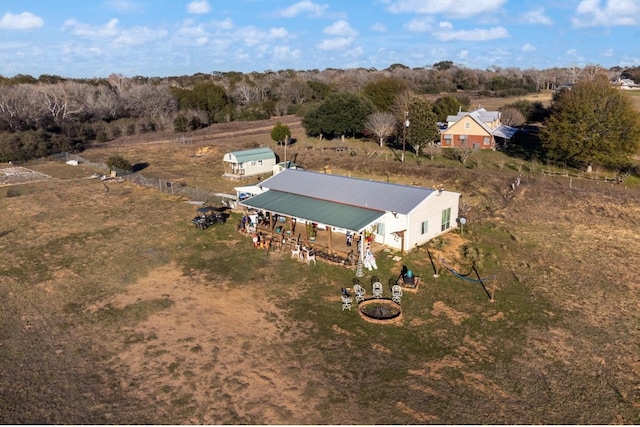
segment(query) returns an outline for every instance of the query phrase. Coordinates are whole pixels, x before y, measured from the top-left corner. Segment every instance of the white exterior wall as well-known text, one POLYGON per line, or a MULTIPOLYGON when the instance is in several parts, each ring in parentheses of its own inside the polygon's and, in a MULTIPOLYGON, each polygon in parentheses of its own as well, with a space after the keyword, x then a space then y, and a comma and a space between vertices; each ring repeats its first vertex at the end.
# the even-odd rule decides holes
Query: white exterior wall
POLYGON ((243 163, 243 167, 245 171, 245 176, 250 175, 254 175, 265 174, 267 173, 272 174, 274 165, 276 164, 274 159, 266 159, 262 160, 251 161, 243 163))
POLYGON ((418 245, 423 245, 433 238, 445 233, 452 229, 457 228, 456 220, 459 216, 459 193, 445 191, 441 192, 436 191, 408 215, 387 213, 379 221, 384 223, 384 235, 375 234, 376 243, 383 244, 391 248, 398 250, 410 251, 418 245), (451 207, 451 214, 449 228, 443 231, 441 230, 442 222, 442 211, 451 207), (406 230, 404 236, 405 247, 401 249, 402 238, 393 232, 406 230), (426 234, 422 234, 422 225, 423 221, 428 221, 428 229, 426 234))
POLYGON ((378 221, 384 223, 384 228, 385 234, 381 235, 375 234, 375 243, 383 244, 389 247, 397 250, 401 250, 401 238, 392 232, 407 230, 407 215, 397 214, 397 217, 391 213, 387 213, 378 221))
POLYGON ((436 191, 431 195, 410 214, 410 220, 408 230, 405 237, 405 250, 409 251, 417 245, 421 245, 427 243, 428 241, 457 227, 457 219, 459 215, 459 202, 460 194, 446 191, 436 191), (441 230, 442 222, 442 213, 446 208, 451 208, 451 214, 449 226, 446 230, 441 230), (422 234, 422 221, 428 221, 428 229, 426 234, 422 234))

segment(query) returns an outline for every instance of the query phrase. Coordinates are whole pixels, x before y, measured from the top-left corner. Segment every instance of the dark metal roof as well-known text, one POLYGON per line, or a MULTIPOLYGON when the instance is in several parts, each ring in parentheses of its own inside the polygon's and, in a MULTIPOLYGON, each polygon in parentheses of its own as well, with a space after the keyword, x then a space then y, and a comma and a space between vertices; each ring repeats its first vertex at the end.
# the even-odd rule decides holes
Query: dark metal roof
POLYGON ((407 215, 428 197, 436 191, 428 188, 361 179, 303 170, 287 169, 263 181, 260 185, 269 192, 276 190, 280 192, 296 195, 305 196, 309 199, 315 199, 384 212, 395 212, 407 215))
POLYGON ((240 204, 248 207, 271 212, 287 216, 300 218, 323 224, 346 229, 356 232, 360 232, 383 216, 386 212, 320 200, 309 197, 274 190, 270 190, 242 201, 240 204))

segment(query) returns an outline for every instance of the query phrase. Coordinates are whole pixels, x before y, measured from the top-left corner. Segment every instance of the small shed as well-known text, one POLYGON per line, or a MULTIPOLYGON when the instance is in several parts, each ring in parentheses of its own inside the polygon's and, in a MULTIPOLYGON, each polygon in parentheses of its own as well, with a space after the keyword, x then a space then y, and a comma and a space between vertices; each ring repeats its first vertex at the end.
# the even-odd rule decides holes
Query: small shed
POLYGON ((269 148, 257 148, 248 150, 229 152, 225 154, 223 160, 226 164, 224 177, 239 179, 246 177, 256 176, 261 175, 268 176, 273 173, 273 169, 276 164, 276 154, 269 148))

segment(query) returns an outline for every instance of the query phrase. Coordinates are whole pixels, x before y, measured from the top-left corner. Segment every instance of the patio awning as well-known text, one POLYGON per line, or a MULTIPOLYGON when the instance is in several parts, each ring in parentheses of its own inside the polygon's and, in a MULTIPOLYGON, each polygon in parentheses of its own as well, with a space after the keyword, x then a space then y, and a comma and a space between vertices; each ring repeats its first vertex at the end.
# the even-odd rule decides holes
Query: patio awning
POLYGON ((298 218, 356 232, 361 232, 381 218, 386 212, 315 199, 308 197, 281 192, 274 190, 270 190, 242 201, 240 204, 249 208, 271 212, 281 215, 298 218))

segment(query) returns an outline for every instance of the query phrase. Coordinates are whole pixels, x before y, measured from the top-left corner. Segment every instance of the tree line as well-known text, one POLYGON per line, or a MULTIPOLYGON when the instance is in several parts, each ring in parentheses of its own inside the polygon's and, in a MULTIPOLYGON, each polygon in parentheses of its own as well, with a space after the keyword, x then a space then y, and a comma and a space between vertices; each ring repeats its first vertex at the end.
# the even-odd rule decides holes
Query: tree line
MULTIPOLYGON (((106 78, 70 79, 55 75, 0 77, 0 160, 26 160, 60 151, 79 151, 92 141, 103 142, 125 136, 165 130, 184 132, 200 129, 215 123, 242 120, 257 120, 285 114, 301 115, 307 134, 329 138, 364 135, 374 136, 380 144, 397 139, 401 132, 416 153, 437 135, 437 123, 470 103, 461 92, 473 90, 485 96, 516 96, 591 79, 598 75, 611 79, 628 78, 640 80, 640 67, 624 69, 614 68, 607 70, 593 64, 583 68, 556 68, 544 70, 493 67, 486 70, 467 69, 450 61, 442 61, 429 67, 411 68, 396 63, 384 70, 368 69, 285 70, 256 73, 222 72, 200 73, 189 76, 159 77, 127 77, 115 73, 106 78), (433 105, 419 96, 434 93, 443 94, 433 105), (411 118, 412 126, 404 126, 407 113, 411 118), (350 118, 335 113, 348 110, 350 118)), ((547 113, 541 105, 519 102, 504 110, 502 119, 513 124, 539 119, 547 113)))

